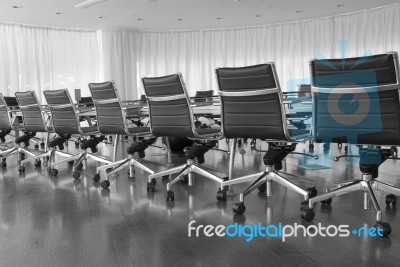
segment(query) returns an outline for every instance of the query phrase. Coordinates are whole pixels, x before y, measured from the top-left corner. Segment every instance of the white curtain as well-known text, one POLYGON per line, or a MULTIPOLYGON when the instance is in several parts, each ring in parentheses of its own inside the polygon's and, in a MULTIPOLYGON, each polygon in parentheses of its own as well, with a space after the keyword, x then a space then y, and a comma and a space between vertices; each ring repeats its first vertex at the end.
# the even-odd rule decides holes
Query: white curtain
POLYGON ((13 24, 0 23, 0 84, 1 92, 5 95, 12 95, 18 91, 35 90, 41 101, 45 103, 42 91, 47 90, 66 88, 70 89, 71 97, 74 98, 74 89, 82 89, 82 95, 89 95, 88 86, 88 82, 95 82, 99 81, 99 50, 97 40, 97 36, 95 31, 85 31, 25 26, 13 24))
POLYGON ((309 60, 313 58, 326 58, 346 56, 359 56, 396 51, 400 52, 400 4, 395 4, 388 6, 348 14, 288 23, 244 28, 177 32, 138 32, 138 77, 149 76, 165 75, 177 72, 182 72, 191 96, 198 90, 217 90, 216 80, 214 70, 219 67, 236 67, 273 61, 276 65, 279 79, 283 90, 292 89, 287 87, 287 83, 305 78, 305 82, 309 77, 309 60))
POLYGON ((189 31, 166 31, 162 32, 123 30, 94 31, 90 30, 71 30, 25 26, 4 23, 0 23, 0 90, 4 95, 9 95, 16 91, 36 90, 40 97, 42 91, 48 89, 68 88, 72 89, 79 88, 83 90, 83 95, 88 95, 87 83, 114 80, 123 99, 137 99, 143 92, 141 78, 145 76, 161 76, 181 72, 187 85, 190 95, 202 90, 218 90, 214 70, 218 67, 236 67, 274 61, 283 90, 294 90, 286 85, 291 81, 309 77, 308 61, 313 58, 347 57, 381 53, 389 51, 400 51, 400 3, 387 6, 348 14, 288 23, 244 28, 189 31))
POLYGON ((99 39, 101 40, 102 52, 103 52, 102 56, 104 75, 104 81, 114 81, 120 95, 121 99, 126 100, 138 99, 138 94, 137 85, 138 81, 137 77, 137 59, 138 55, 137 42, 137 33, 133 31, 103 31, 99 33, 99 39))

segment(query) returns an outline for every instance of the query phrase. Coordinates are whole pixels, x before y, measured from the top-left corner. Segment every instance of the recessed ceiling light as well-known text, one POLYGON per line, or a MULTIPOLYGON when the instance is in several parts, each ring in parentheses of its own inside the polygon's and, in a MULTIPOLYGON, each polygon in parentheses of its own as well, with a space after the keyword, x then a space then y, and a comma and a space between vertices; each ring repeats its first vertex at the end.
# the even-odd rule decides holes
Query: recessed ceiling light
POLYGON ((259 14, 254 17, 261 17, 263 16, 259 14))
POLYGON ((184 20, 181 18, 176 19, 179 21, 180 21, 184 20))
POLYGON ((343 4, 339 4, 337 5, 338 9, 339 7, 343 7, 345 5, 343 4))
POLYGON ((12 8, 17 9, 18 8, 22 8, 22 6, 14 5, 13 4, 12 8))
POLYGON ((140 21, 145 20, 143 18, 139 18, 136 20, 140 21))
POLYGON ((298 11, 295 12, 297 13, 303 13, 303 11, 302 10, 298 10, 298 11))
POLYGON ((232 0, 235 2, 240 2, 240 0, 232 0))
POLYGON ((220 17, 215 18, 218 20, 222 20, 224 18, 220 17))
POLYGON ((98 19, 104 19, 106 17, 102 16, 97 16, 98 19))
POLYGON ((66 14, 62 12, 57 12, 54 14, 61 15, 66 14))

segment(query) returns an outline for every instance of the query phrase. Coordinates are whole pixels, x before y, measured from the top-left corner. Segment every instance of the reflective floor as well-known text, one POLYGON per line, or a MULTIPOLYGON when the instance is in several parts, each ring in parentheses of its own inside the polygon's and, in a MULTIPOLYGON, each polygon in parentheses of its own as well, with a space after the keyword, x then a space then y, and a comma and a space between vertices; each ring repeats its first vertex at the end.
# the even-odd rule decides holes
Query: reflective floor
MULTIPOLYGON (((8 167, 0 171, 0 266, 256 266, 260 265, 267 266, 347 266, 351 265, 398 266, 400 259, 400 219, 395 208, 386 208, 383 194, 377 193, 378 200, 382 207, 384 220, 391 224, 393 231, 389 238, 351 236, 347 237, 290 237, 284 242, 278 237, 257 237, 246 243, 246 237, 207 237, 203 234, 199 237, 188 237, 188 222, 196 219, 195 225, 227 225, 237 222, 244 224, 298 224, 306 226, 320 223, 324 226, 346 224, 351 228, 374 225, 375 213, 371 210, 363 210, 362 196, 360 192, 335 198, 331 206, 315 205, 316 217, 312 223, 302 220, 299 212, 300 195, 274 184, 272 198, 256 190, 246 198, 247 212, 241 216, 234 216, 231 205, 238 200, 238 195, 249 183, 234 186, 227 202, 218 202, 216 198, 217 184, 200 176, 195 176, 195 186, 191 187, 180 183, 173 186, 175 193, 175 202, 166 202, 164 197, 166 180, 158 180, 156 193, 146 193, 147 175, 140 170, 136 170, 136 177, 129 178, 125 170, 112 177, 109 190, 102 190, 98 183, 93 183, 91 178, 98 163, 89 160, 81 180, 73 180, 70 165, 60 166, 58 177, 50 177, 45 167, 35 168, 32 163, 27 165, 25 174, 19 176, 15 156, 7 159, 8 167)), ((321 145, 316 145, 316 153, 320 155, 319 161, 293 154, 286 159, 286 171, 316 180, 318 192, 322 193, 326 185, 360 177, 358 166, 347 163, 343 160, 337 163, 331 161, 331 156, 340 153, 335 145, 324 155, 321 145)), ((263 170, 262 153, 250 150, 250 144, 244 144, 236 155, 234 176, 238 176, 263 170)), ((206 154, 206 166, 213 168, 218 175, 223 176, 228 167, 228 155, 218 151, 211 151, 206 154)), ((380 170, 380 180, 400 186, 398 170, 400 162, 388 160, 380 170)), ((162 149, 149 148, 145 163, 154 170, 162 170, 168 161, 162 149)), ((110 154, 113 146, 102 144, 99 148, 101 154, 110 154)), ((185 162, 184 158, 172 157, 175 165, 185 162)), ((66 150, 70 152, 76 152, 72 142, 66 150)), ((220 148, 227 148, 226 141, 220 141, 220 148)), ((266 149, 265 144, 259 142, 256 147, 266 149)), ((122 143, 121 151, 125 151, 128 143, 122 143)), ((306 146, 301 144, 296 151, 303 151, 306 146)), ((294 181, 305 187, 309 185, 301 181, 294 181)))

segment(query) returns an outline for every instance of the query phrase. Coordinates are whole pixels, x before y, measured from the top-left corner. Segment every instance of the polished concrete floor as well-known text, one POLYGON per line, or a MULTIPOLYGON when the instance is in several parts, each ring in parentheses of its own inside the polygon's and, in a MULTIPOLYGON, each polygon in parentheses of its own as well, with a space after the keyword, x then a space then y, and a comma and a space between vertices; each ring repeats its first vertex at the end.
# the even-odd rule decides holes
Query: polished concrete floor
MULTIPOLYGON (((195 176, 195 186, 191 187, 180 183, 174 185, 175 203, 167 203, 164 197, 166 180, 158 180, 156 193, 146 193, 146 174, 137 169, 135 178, 128 178, 125 170, 112 177, 109 190, 102 190, 98 183, 93 183, 91 178, 97 164, 89 160, 81 180, 74 180, 71 175, 71 167, 67 165, 59 167, 58 177, 50 177, 45 167, 37 168, 28 163, 25 175, 18 174, 15 156, 7 159, 8 167, 0 171, 0 266, 260 266, 400 266, 400 219, 395 208, 385 208, 384 194, 376 194, 382 207, 384 220, 391 224, 393 231, 389 238, 363 237, 292 237, 283 242, 278 238, 258 237, 247 243, 244 237, 188 237, 188 222, 196 219, 196 224, 227 225, 236 222, 248 224, 302 224, 306 226, 311 224, 301 219, 299 211, 300 195, 274 184, 274 196, 268 198, 257 190, 246 198, 247 212, 241 216, 234 216, 231 205, 238 200, 238 195, 248 184, 236 185, 227 202, 218 202, 215 196, 218 186, 212 181, 199 176, 195 176)), ((328 184, 361 177, 358 166, 329 160, 339 152, 332 144, 331 152, 325 155, 318 144, 315 153, 320 154, 321 160, 317 161, 297 155, 287 157, 286 168, 288 172, 317 180, 317 188, 321 193, 328 184)), ((316 217, 312 223, 327 225, 347 224, 351 227, 374 226, 375 212, 362 209, 362 193, 354 193, 334 199, 331 207, 325 207, 318 203, 315 207, 316 217)), ((262 153, 250 150, 250 144, 244 144, 242 149, 237 152, 234 176, 252 173, 263 169, 262 153)), ((218 151, 210 151, 206 156, 206 166, 212 167, 217 174, 223 176, 228 166, 228 155, 218 151)), ((388 160, 380 170, 380 180, 400 186, 399 172, 400 162, 388 160)), ((165 153, 157 148, 151 148, 147 151, 146 164, 155 170, 162 170, 167 161, 165 153)), ((112 146, 102 144, 99 149, 102 154, 110 154, 112 146)), ((182 158, 174 157, 173 161, 177 164, 184 162, 182 158)), ((220 148, 226 148, 226 141, 220 141, 220 148)), ((71 143, 66 150, 76 152, 71 143)), ((127 144, 123 142, 121 151, 125 151, 127 144)), ((304 146, 299 146, 298 152, 304 150, 304 146)), ((294 181, 306 187, 306 183, 294 181)), ((265 147, 260 141, 257 146, 265 147)))

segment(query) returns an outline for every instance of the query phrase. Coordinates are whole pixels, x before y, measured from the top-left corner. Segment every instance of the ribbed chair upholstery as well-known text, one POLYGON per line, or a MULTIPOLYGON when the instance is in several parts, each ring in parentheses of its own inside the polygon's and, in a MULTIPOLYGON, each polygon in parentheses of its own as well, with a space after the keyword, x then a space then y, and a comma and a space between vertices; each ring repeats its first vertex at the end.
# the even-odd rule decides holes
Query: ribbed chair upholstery
POLYGON ((376 226, 382 228, 384 235, 389 235, 391 231, 390 225, 382 221, 382 212, 373 191, 379 191, 388 193, 385 200, 387 205, 396 205, 397 201, 396 195, 400 195, 400 189, 377 180, 379 167, 386 160, 398 155, 396 147, 386 148, 380 146, 396 146, 400 145, 399 61, 397 51, 389 53, 364 57, 337 59, 311 60, 310 67, 312 78, 313 112, 313 129, 314 139, 325 142, 357 144, 359 148, 359 155, 348 154, 343 156, 335 157, 335 162, 344 157, 360 157, 359 166, 362 173, 361 178, 337 184, 328 188, 327 193, 310 199, 308 208, 312 209, 315 203, 321 201, 323 205, 330 205, 334 197, 356 191, 362 191, 364 195, 364 209, 370 209, 372 205, 376 213, 376 226))
MULTIPOLYGON (((181 74, 180 73, 171 75, 159 77, 144 77, 142 80, 149 107, 151 130, 152 134, 157 137, 186 137, 200 141, 217 140, 222 137, 219 129, 211 128, 195 128, 194 120, 189 98, 181 74)), ((210 147, 205 144, 196 144, 184 153, 188 162, 184 165, 172 168, 149 176, 148 191, 153 191, 151 180, 155 178, 178 173, 167 185, 167 191, 166 195, 167 201, 173 201, 175 196, 173 192, 170 187, 187 174, 189 187, 193 184, 193 172, 213 180, 221 184, 225 180, 209 172, 198 164, 204 162, 204 155, 210 147)), ((222 200, 226 200, 226 190, 221 186, 216 195, 222 200)))
POLYGON ((114 149, 112 162, 103 166, 97 168, 97 173, 93 178, 95 181, 100 179, 100 171, 106 170, 107 180, 101 185, 109 183, 109 176, 119 171, 125 167, 129 167, 129 176, 133 177, 135 172, 133 167, 137 167, 151 174, 155 173, 136 159, 132 158, 136 152, 142 159, 145 155, 145 149, 149 146, 148 138, 152 137, 149 127, 137 127, 129 126, 126 120, 127 115, 130 109, 140 109, 140 107, 126 106, 123 105, 113 82, 108 81, 103 83, 90 83, 89 87, 94 103, 97 116, 97 124, 100 134, 115 135, 114 142, 114 149), (136 140, 127 150, 130 158, 116 161, 117 147, 118 149, 120 135, 126 135, 135 137, 136 140))
MULTIPOLYGON (((268 150, 263 159, 266 166, 265 171, 229 180, 223 183, 224 186, 247 182, 251 181, 252 183, 244 192, 240 194, 240 202, 234 204, 233 209, 237 214, 243 214, 246 209, 243 198, 257 188, 262 192, 267 191, 267 196, 272 196, 272 183, 273 181, 302 195, 306 202, 311 194, 316 194, 315 187, 304 189, 288 180, 285 176, 290 175, 280 171, 282 168, 282 161, 289 153, 295 153, 296 141, 291 138, 288 130, 285 110, 283 105, 282 94, 276 72, 274 63, 267 63, 258 65, 235 68, 218 68, 216 71, 222 108, 222 128, 224 136, 233 140, 231 150, 236 146, 236 140, 239 138, 248 138, 266 140, 269 145, 268 150)), ((231 152, 230 159, 232 165, 233 163, 235 154, 231 152)), ((313 155, 303 154, 309 156, 317 158, 318 157, 313 155)))
MULTIPOLYGON (((21 162, 27 155, 34 158, 37 154, 27 148, 31 139, 36 135, 36 132, 46 132, 46 130, 42 128, 37 128, 31 127, 28 123, 25 127, 25 122, 20 123, 18 115, 12 113, 15 111, 20 111, 24 115, 25 109, 26 111, 26 106, 18 105, 16 98, 12 97, 6 97, 0 96, 1 100, 0 101, 2 104, 0 109, 2 114, 0 120, 0 124, 5 126, 1 130, 8 134, 11 130, 15 130, 15 137, 14 142, 17 144, 13 148, 7 149, 1 152, 0 155, 2 157, 2 161, 1 165, 4 169, 7 165, 5 159, 15 154, 17 155, 17 161, 19 165, 19 172, 22 173, 25 171, 23 164, 20 166, 21 162), (24 132, 23 136, 19 136, 20 131, 24 132), (22 143, 26 145, 22 148, 22 143), (11 120, 11 113, 13 116, 11 120)), ((40 166, 41 162, 36 162, 35 166, 40 166)), ((40 145, 35 145, 36 149, 38 149, 40 145)), ((40 104, 36 106, 40 108, 40 104)), ((37 140, 43 140, 38 138, 37 138, 37 140)))
POLYGON ((51 124, 55 133, 59 135, 58 139, 54 140, 52 149, 55 153, 65 157, 65 158, 56 162, 53 153, 48 167, 51 175, 57 175, 59 171, 53 167, 66 162, 75 162, 73 166, 73 177, 76 179, 80 178, 81 174, 77 171, 87 166, 87 159, 90 158, 103 163, 110 163, 110 160, 97 154, 88 153, 87 149, 90 147, 94 150, 101 139, 97 139, 94 135, 99 134, 97 126, 88 126, 84 127, 80 125, 79 112, 72 100, 67 89, 61 89, 59 90, 47 90, 43 92, 50 110, 51 116, 51 124), (72 135, 79 135, 83 137, 90 137, 89 139, 82 142, 81 147, 81 153, 74 155, 60 152, 55 150, 56 145, 60 144, 60 142, 66 142, 72 135))

